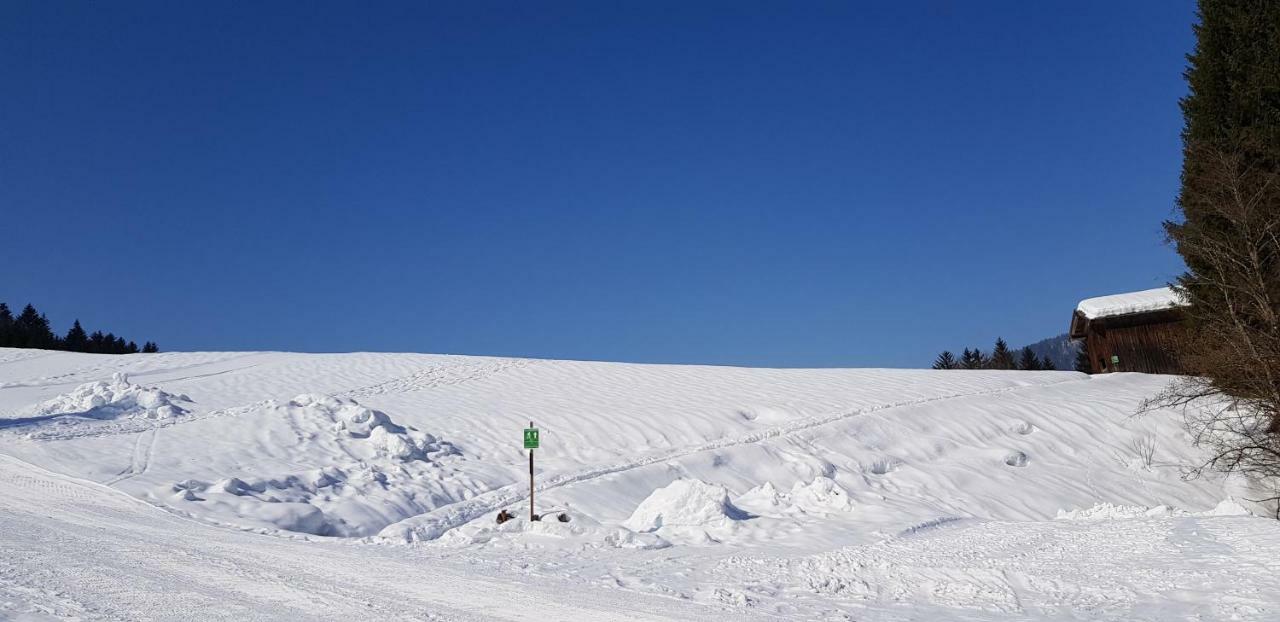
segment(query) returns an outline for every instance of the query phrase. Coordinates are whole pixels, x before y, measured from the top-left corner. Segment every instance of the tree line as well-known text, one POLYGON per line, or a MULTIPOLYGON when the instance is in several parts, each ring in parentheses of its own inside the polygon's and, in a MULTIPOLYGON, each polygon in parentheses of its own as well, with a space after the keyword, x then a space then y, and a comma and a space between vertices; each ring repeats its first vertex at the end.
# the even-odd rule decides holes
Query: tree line
POLYGON ((1057 370, 1056 366, 1049 357, 1037 357, 1029 347, 1024 347, 1016 356, 1001 337, 997 339, 990 354, 983 352, 980 348, 964 349, 959 358, 949 351, 943 351, 935 360, 931 368, 939 370, 962 369, 1026 370, 1028 371, 1057 370))
POLYGON ((49 320, 31 304, 27 304, 19 314, 15 317, 6 303, 0 301, 0 347, 30 348, 106 354, 152 353, 159 352, 157 344, 148 340, 140 349, 135 342, 98 330, 88 334, 77 319, 65 335, 60 336, 53 332, 49 320))

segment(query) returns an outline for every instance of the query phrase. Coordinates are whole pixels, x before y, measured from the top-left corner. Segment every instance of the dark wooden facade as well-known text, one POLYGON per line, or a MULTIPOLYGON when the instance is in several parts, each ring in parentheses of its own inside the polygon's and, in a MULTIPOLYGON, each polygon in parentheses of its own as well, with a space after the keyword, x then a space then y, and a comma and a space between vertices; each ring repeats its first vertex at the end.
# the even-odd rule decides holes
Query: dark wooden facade
POLYGON ((1157 311, 1088 319, 1078 310, 1073 316, 1070 333, 1072 339, 1084 339, 1090 356, 1093 373, 1104 373, 1116 371, 1167 374, 1183 373, 1176 354, 1182 334, 1181 313, 1177 308, 1157 311))

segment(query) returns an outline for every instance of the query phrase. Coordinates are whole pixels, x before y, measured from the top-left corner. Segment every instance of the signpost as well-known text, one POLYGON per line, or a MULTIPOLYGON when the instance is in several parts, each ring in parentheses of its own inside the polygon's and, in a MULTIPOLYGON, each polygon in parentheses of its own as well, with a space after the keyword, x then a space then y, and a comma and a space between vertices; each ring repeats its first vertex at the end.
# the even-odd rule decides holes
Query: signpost
POLYGON ((530 493, 529 497, 530 505, 530 522, 536 521, 537 517, 534 510, 534 450, 539 447, 539 430, 536 428, 531 420, 528 428, 524 429, 523 442, 523 447, 529 451, 529 459, 530 493))

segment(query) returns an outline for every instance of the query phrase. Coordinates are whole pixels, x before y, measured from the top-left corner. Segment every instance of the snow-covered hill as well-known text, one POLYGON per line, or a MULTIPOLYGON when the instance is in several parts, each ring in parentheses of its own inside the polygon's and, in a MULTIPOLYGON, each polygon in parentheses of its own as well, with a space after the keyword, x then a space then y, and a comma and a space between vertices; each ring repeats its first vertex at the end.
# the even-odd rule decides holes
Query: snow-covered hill
POLYGON ((374 617, 404 617, 406 601, 445 618, 530 617, 497 605, 512 600, 493 591, 530 582, 556 597, 557 612, 589 619, 750 617, 896 619, 1150 618, 1187 617, 1267 619, 1280 612, 1280 590, 1269 577, 1280 567, 1257 551, 1280 544, 1277 522, 1250 516, 1245 484, 1216 477, 1185 481, 1179 468, 1199 459, 1172 411, 1132 417, 1137 404, 1170 379, 1131 373, 1092 377, 1072 372, 873 370, 783 370, 600 363, 406 354, 178 353, 114 356, 0 349, 0 455, 0 518, 14 535, 0 535, 8 556, 0 556, 0 610, 130 617, 218 617, 164 608, 143 595, 172 580, 198 603, 236 597, 238 619, 350 618, 353 595, 306 577, 306 556, 331 559, 335 581, 370 565, 361 597, 374 617), (214 570, 169 562, 115 575, 113 586, 82 582, 72 568, 118 566, 136 539, 175 549, 172 555, 211 560, 214 570), (529 524, 527 463, 520 432, 530 420, 543 432, 537 456, 537 509, 550 520, 529 524), (292 589, 277 600, 253 590, 245 576, 292 589), (79 514, 103 512, 100 547, 79 514), (245 561, 219 561, 233 548, 246 549, 245 561), (499 526, 494 517, 504 508, 519 518, 499 526), (86 560, 68 559, 83 538, 86 560), (414 582, 443 581, 433 592, 414 582))

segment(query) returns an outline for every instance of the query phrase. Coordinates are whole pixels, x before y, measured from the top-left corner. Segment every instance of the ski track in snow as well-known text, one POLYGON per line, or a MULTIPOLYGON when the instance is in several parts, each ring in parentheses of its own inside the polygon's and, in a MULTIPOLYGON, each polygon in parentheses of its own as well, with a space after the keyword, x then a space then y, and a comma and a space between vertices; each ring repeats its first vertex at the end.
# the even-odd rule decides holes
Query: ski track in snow
MULTIPOLYGON (((905 401, 790 422, 734 438, 723 439, 644 456, 631 461, 569 473, 552 473, 535 479, 535 492, 542 492, 704 452, 758 442, 804 431, 856 417, 869 415, 889 410, 947 401, 1009 393, 1030 388, 1043 387, 1048 385, 1024 385, 905 401)), ((414 533, 413 538, 433 539, 451 530, 496 511, 528 499, 529 493, 527 484, 512 484, 404 521, 404 526, 412 528, 415 523, 425 523, 425 533, 414 533)), ((1076 382, 1089 382, 1085 380, 1064 380, 1057 383, 1076 382)))

